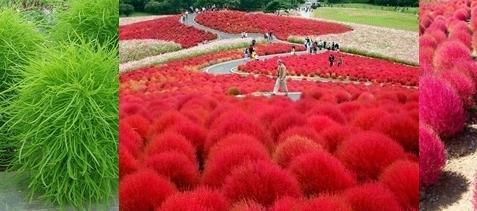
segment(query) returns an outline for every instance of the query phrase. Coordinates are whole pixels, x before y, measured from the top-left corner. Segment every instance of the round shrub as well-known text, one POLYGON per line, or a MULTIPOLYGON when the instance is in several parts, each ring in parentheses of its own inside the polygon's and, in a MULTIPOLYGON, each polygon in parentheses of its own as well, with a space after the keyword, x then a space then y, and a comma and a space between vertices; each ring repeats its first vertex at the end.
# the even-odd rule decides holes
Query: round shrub
POLYGON ((463 44, 469 48, 471 47, 472 41, 472 37, 468 30, 460 29, 461 30, 456 30, 451 32, 448 37, 450 41, 451 40, 454 40, 462 42, 463 44))
POLYGON ((119 178, 121 179, 125 176, 129 174, 133 173, 139 169, 139 163, 131 154, 128 149, 126 149, 121 143, 119 146, 119 164, 118 162, 119 170, 119 178))
POLYGON ((283 197, 289 196, 292 197, 299 197, 301 194, 299 186, 295 179, 285 171, 274 165, 267 162, 251 162, 235 169, 232 172, 226 179, 223 189, 224 195, 232 201, 230 202, 247 201, 254 201, 266 207, 270 206, 277 200, 283 197))
POLYGON ((378 121, 382 118, 388 115, 389 115, 387 111, 382 108, 378 107, 378 108, 363 109, 363 110, 358 111, 351 123, 354 126, 362 129, 363 130, 370 130, 376 126, 378 121))
POLYGON ((298 199, 290 197, 284 197, 280 199, 275 201, 274 205, 268 210, 273 211, 282 211, 299 210, 300 207, 302 202, 300 199, 298 199))
POLYGON ((465 118, 465 112, 463 108, 463 103, 455 89, 449 84, 440 78, 433 76, 424 76, 420 78, 419 87, 419 111, 420 121, 431 126, 440 135, 447 137, 454 135, 459 132, 464 128, 465 118))
POLYGON ((332 153, 336 153, 335 152, 339 145, 341 145, 344 140, 349 136, 352 134, 352 133, 349 127, 344 126, 340 125, 332 125, 327 128, 321 132, 319 133, 326 141, 327 150, 332 153))
POLYGON ((150 124, 149 120, 140 115, 134 114, 136 115, 131 115, 121 120, 125 122, 140 135, 141 135, 142 138, 146 138, 147 136, 150 125, 150 124))
POLYGON ((313 198, 312 198, 304 202, 302 206, 301 207, 300 211, 314 211, 318 210, 323 211, 351 211, 353 210, 351 206, 344 201, 341 197, 335 196, 330 196, 325 195, 313 198))
POLYGON ((325 129, 333 125, 338 125, 338 123, 334 121, 334 120, 327 116, 321 115, 316 115, 309 118, 308 117, 308 122, 315 131, 319 133, 325 129))
POLYGON ((238 133, 239 134, 232 134, 228 136, 221 140, 211 148, 206 158, 208 159, 212 159, 218 154, 220 154, 229 149, 235 147, 241 147, 245 146, 254 148, 266 155, 268 152, 264 145, 257 139, 254 137, 246 134, 242 134, 238 133))
POLYGON ((160 175, 164 177, 169 179, 179 190, 188 190, 194 188, 199 182, 199 176, 198 165, 189 160, 190 159, 183 154, 178 152, 165 152, 148 157, 144 162, 147 167, 156 171, 160 175))
POLYGON ((92 49, 90 44, 68 44, 58 43, 57 46, 42 50, 38 57, 32 60, 24 69, 21 82, 13 88, 18 92, 18 96, 7 109, 11 120, 10 124, 16 139, 20 141, 22 146, 16 164, 20 172, 27 173, 30 192, 36 193, 50 201, 60 204, 67 203, 78 207, 85 202, 94 202, 108 200, 117 189, 118 167, 118 80, 117 76, 118 60, 114 51, 103 48, 92 49), (85 166, 85 160, 90 162, 85 166), (67 192, 63 187, 68 187, 67 192))
POLYGON ((453 69, 440 73, 440 77, 448 81, 457 92, 462 100, 463 103, 466 108, 471 108, 474 103, 474 96, 476 93, 476 87, 473 80, 465 74, 456 70, 457 69, 453 69))
POLYGON ((233 205, 230 211, 265 211, 267 210, 266 207, 265 207, 259 203, 252 201, 241 201, 243 202, 239 202, 233 205))
POLYGON ((163 203, 165 199, 172 195, 177 191, 174 186, 174 185, 165 179, 157 175, 154 171, 150 170, 142 170, 130 175, 129 175, 122 179, 119 185, 119 209, 122 211, 153 210, 158 207, 163 203))
POLYGON ((311 116, 316 115, 324 115, 329 117, 335 121, 341 124, 345 123, 346 122, 346 118, 345 116, 337 106, 332 104, 325 104, 321 103, 317 105, 306 114, 311 116))
POLYGON ((300 136, 291 136, 277 146, 273 155, 273 160, 279 165, 284 168, 288 167, 289 163, 295 158, 305 153, 313 152, 323 150, 323 148, 318 144, 307 138, 300 136))
POLYGON ((227 91, 227 95, 234 96, 241 95, 241 92, 239 88, 235 87, 230 87, 227 91))
POLYGON ((440 71, 445 71, 453 68, 455 63, 466 61, 471 59, 471 53, 468 47, 461 42, 453 40, 449 40, 442 43, 438 46, 435 52, 433 62, 435 68, 440 71))
POLYGON ((208 185, 212 187, 221 187, 223 184, 227 176, 231 173, 233 169, 246 163, 250 161, 265 161, 269 162, 270 160, 266 150, 262 147, 256 147, 255 144, 245 143, 243 141, 241 145, 231 146, 221 149, 220 151, 215 153, 206 161, 204 170, 202 183, 208 185))
POLYGON ((261 141, 268 148, 272 148, 272 144, 271 141, 262 125, 259 122, 259 121, 242 112, 232 111, 223 114, 218 118, 214 122, 209 131, 207 139, 205 143, 205 150, 206 152, 216 143, 220 140, 231 134, 236 133, 241 133, 250 135, 256 138, 261 141))
POLYGON ((149 131, 149 136, 148 134, 149 139, 153 139, 154 137, 163 133, 163 132, 171 127, 184 122, 191 122, 184 115, 176 111, 168 111, 164 113, 158 118, 154 120, 152 124, 149 131))
POLYGON ((197 124, 192 123, 192 122, 185 121, 183 122, 179 122, 170 127, 167 128, 166 131, 173 131, 183 136, 195 147, 196 151, 200 152, 203 151, 204 146, 206 138, 206 133, 205 129, 197 124))
POLYGON ((119 144, 122 145, 129 150, 132 155, 136 157, 140 152, 141 149, 143 145, 143 140, 139 134, 128 124, 124 121, 120 121, 119 128, 119 144))
POLYGON ((165 200, 160 208, 155 210, 166 211, 200 211, 204 210, 211 211, 223 211, 227 210, 229 206, 227 201, 221 193, 217 191, 202 187, 200 187, 192 191, 179 193, 173 195, 169 197, 165 200))
POLYGON ((408 161, 397 161, 386 169, 382 174, 379 179, 380 182, 385 185, 388 189, 392 191, 403 208, 408 210, 413 209, 419 209, 419 165, 416 163, 408 161))
POLYGON ((419 127, 419 171, 420 185, 425 188, 434 184, 437 182, 444 166, 446 161, 446 155, 444 146, 439 137, 429 126, 422 124, 419 127))
POLYGON ((286 113, 276 113, 277 117, 272 123, 270 127, 270 128, 272 135, 273 140, 277 140, 280 135, 280 134, 284 132, 290 128, 298 126, 302 126, 306 124, 307 122, 305 116, 296 112, 288 112, 286 113))
POLYGON ((134 6, 130 4, 120 3, 119 8, 119 14, 122 15, 128 16, 132 14, 133 12, 134 14, 134 6))
POLYGON ((357 173, 358 179, 361 181, 376 180, 384 169, 397 160, 406 158, 403 148, 393 140, 381 134, 373 132, 360 132, 362 133, 355 134, 345 141, 342 144, 337 150, 336 155, 349 169, 357 173))
POLYGON ((119 1, 115 0, 72 0, 68 9, 61 13, 58 17, 57 23, 53 31, 54 36, 59 40, 64 40, 82 42, 84 41, 89 42, 95 42, 104 46, 109 46, 113 48, 117 48, 118 42, 118 33, 119 15, 118 11, 119 5, 119 1))
POLYGON ((158 136, 149 142, 144 151, 146 156, 151 156, 155 154, 159 154, 165 152, 176 151, 181 153, 188 157, 191 162, 197 162, 195 150, 194 149, 190 142, 188 142, 186 138, 181 135, 171 132, 166 132, 159 136, 158 136))
POLYGON ((307 195, 317 195, 323 193, 334 193, 356 185, 356 179, 352 173, 347 169, 343 165, 340 161, 327 152, 319 151, 318 152, 306 153, 294 159, 290 164, 288 169, 296 178, 301 186, 302 191, 307 195))
MULTIPOLYGON (((10 103, 10 98, 14 96, 14 92, 8 91, 10 87, 20 79, 21 73, 21 66, 27 63, 28 59, 33 56, 43 42, 43 38, 40 33, 36 30, 33 24, 29 23, 22 18, 20 14, 11 9, 4 9, 0 8, 0 91, 0 108, 6 107, 10 103)), ((9 137, 6 130, 1 128, 7 120, 9 118, 0 110, 0 136, 2 137, 0 140, 0 167, 9 165, 13 158, 15 150, 17 147, 14 141, 10 141, 5 137, 9 137)))
POLYGON ((389 211, 398 211, 402 210, 402 209, 396 198, 393 193, 381 184, 375 183, 370 183, 347 189, 344 193, 344 197, 347 203, 350 204, 354 211, 380 211, 384 210, 389 211))
POLYGON ((419 147, 418 130, 418 121, 416 121, 409 116, 402 114, 391 114, 385 116, 379 120, 374 130, 382 133, 392 138, 396 141, 400 143, 403 148, 410 151, 417 152, 419 147))
POLYGON ((289 129, 280 134, 279 138, 278 136, 277 144, 279 144, 285 141, 289 138, 293 136, 300 136, 309 139, 318 144, 324 148, 327 149, 327 144, 326 140, 319 135, 313 128, 308 125, 304 126, 301 126, 289 128, 289 129))

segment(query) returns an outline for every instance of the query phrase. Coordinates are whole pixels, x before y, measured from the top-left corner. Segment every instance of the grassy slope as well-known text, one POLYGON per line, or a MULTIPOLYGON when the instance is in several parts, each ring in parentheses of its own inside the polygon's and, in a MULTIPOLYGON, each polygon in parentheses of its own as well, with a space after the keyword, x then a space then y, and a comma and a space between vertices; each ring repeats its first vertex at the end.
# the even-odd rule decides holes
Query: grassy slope
POLYGON ((343 7, 336 6, 332 7, 324 7, 316 9, 314 15, 316 17, 324 19, 339 21, 362 24, 369 25, 392 28, 405 30, 412 31, 417 31, 417 16, 414 12, 416 8, 411 8, 405 12, 397 12, 388 10, 389 8, 382 9, 378 6, 365 5, 361 4, 353 4, 351 5, 343 5, 343 7))

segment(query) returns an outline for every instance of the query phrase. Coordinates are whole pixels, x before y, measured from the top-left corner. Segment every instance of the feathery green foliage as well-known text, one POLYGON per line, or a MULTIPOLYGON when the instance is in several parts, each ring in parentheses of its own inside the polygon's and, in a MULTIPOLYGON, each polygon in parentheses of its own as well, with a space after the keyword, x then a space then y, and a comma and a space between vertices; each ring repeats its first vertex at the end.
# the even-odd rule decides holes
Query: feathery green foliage
POLYGON ((118 171, 117 167, 118 119, 118 65, 117 50, 104 47, 99 47, 95 44, 76 43, 57 43, 57 46, 42 49, 38 56, 25 66, 22 79, 14 88, 19 94, 7 108, 7 113, 10 118, 6 125, 18 141, 19 148, 14 164, 14 169, 28 176, 31 197, 43 199, 59 205, 72 205, 78 207, 84 207, 86 203, 104 202, 111 198, 117 187, 118 171))
POLYGON ((77 42, 81 42, 81 40, 85 40, 89 42, 96 42, 102 45, 112 46, 113 48, 117 48, 118 37, 119 11, 118 13, 119 1, 117 0, 72 0, 69 9, 59 14, 56 27, 55 26, 53 36, 59 40, 65 40, 77 42))
MULTIPOLYGON (((9 88, 19 77, 21 65, 25 64, 28 58, 33 55, 44 40, 42 36, 35 28, 32 24, 24 20, 20 14, 11 9, 0 9, 0 108, 7 106, 11 98, 14 94, 9 88)), ((13 148, 11 141, 7 139, 9 137, 5 131, 0 130, 0 169, 5 167, 12 158, 13 148)), ((6 120, 5 114, 0 111, 0 128, 6 120)))

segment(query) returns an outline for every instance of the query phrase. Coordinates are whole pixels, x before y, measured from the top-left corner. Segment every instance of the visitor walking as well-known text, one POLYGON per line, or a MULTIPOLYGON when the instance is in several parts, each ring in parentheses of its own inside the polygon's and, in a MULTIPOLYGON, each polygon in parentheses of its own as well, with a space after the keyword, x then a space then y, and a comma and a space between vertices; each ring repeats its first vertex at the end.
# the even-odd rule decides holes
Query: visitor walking
POLYGON ((332 54, 330 54, 328 59, 330 67, 332 67, 334 63, 335 59, 335 56, 332 54))
POLYGON ((288 95, 287 82, 286 83, 287 72, 286 67, 281 59, 279 59, 278 62, 277 79, 273 90, 272 95, 276 95, 280 88, 284 91, 286 96, 288 95))
POLYGON ((292 46, 291 55, 296 55, 296 47, 294 46, 292 46))
POLYGON ((252 41, 252 46, 255 46, 256 44, 256 40, 254 38, 252 41))
POLYGON ((316 54, 318 50, 318 45, 317 41, 314 41, 313 44, 312 49, 313 47, 313 53, 316 54))
POLYGON ((337 66, 340 67, 342 64, 343 66, 343 57, 341 54, 338 58, 337 62, 337 66))

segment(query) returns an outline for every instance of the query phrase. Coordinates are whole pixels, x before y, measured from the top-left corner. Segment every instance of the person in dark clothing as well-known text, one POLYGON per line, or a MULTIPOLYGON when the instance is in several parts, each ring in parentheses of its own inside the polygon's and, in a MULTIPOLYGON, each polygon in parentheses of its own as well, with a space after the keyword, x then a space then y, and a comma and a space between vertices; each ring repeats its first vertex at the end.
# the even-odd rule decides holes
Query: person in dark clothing
POLYGON ((256 40, 254 38, 252 41, 252 46, 255 46, 256 42, 256 40))
POLYGON ((313 50, 312 50, 314 54, 316 54, 318 50, 318 45, 317 41, 314 41, 312 47, 313 50))
POLYGON ((341 56, 340 55, 337 62, 337 66, 340 67, 343 63, 343 57, 341 56))
POLYGON ((330 66, 331 68, 333 66, 335 59, 334 55, 332 54, 331 53, 328 59, 330 66))
POLYGON ((248 49, 248 53, 249 57, 251 56, 254 51, 254 49, 253 45, 250 45, 248 49))
POLYGON ((327 42, 325 40, 323 43, 323 49, 327 49, 327 42))
POLYGON ((340 49, 340 47, 338 43, 336 43, 336 51, 339 51, 340 49))

